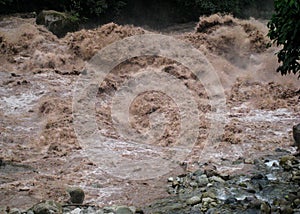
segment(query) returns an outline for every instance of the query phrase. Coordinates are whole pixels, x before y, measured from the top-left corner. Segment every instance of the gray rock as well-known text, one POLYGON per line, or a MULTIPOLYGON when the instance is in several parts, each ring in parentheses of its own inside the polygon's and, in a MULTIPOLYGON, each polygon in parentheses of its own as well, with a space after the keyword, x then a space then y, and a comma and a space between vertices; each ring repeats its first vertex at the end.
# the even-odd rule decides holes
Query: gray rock
POLYGON ((207 210, 206 214, 220 214, 220 212, 215 208, 211 208, 207 210))
POLYGON ((185 202, 189 205, 193 205, 192 206, 200 203, 201 201, 201 197, 197 196, 194 196, 190 198, 185 202))
POLYGON ((36 19, 36 23, 40 25, 45 25, 48 30, 59 37, 61 37, 65 36, 67 32, 75 31, 78 30, 79 26, 79 21, 73 16, 72 15, 51 10, 44 10, 38 15, 36 19))
POLYGON ((198 183, 196 182, 191 182, 188 184, 192 187, 197 187, 198 185, 198 183))
POLYGON ((15 208, 14 208, 10 210, 9 214, 21 214, 21 211, 19 209, 15 208))
POLYGON ((52 201, 45 201, 47 202, 43 202, 36 205, 30 210, 33 211, 34 214, 47 214, 58 213, 62 213, 62 208, 60 204, 56 202, 52 201))
POLYGON ((85 214, 95 214, 95 211, 93 207, 89 207, 85 210, 85 214))
POLYGON ((85 196, 85 195, 84 191, 80 188, 71 188, 67 190, 70 196, 70 202, 74 204, 82 204, 84 200, 85 196))
POLYGON ((205 198, 209 198, 216 199, 217 198, 215 194, 213 192, 209 191, 204 193, 203 193, 202 197, 205 198))
POLYGON ((208 197, 204 198, 202 198, 202 202, 209 203, 216 201, 212 198, 208 197))
POLYGON ((209 179, 212 181, 214 181, 220 183, 225 183, 225 181, 221 178, 217 176, 213 176, 209 179))
POLYGON ((206 186, 209 182, 208 178, 205 174, 203 175, 202 175, 197 178, 197 182, 200 187, 206 186))
POLYGON ((136 211, 132 212, 134 211, 129 207, 124 206, 120 206, 116 208, 116 214, 134 214, 135 212, 136 211))

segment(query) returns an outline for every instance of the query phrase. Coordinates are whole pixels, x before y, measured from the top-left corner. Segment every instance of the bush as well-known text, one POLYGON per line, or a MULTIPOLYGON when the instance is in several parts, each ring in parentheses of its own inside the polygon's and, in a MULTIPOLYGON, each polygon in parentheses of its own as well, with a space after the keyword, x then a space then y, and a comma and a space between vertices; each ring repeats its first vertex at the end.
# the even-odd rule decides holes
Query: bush
POLYGON ((299 73, 298 79, 300 76, 300 40, 300 4, 299 0, 275 0, 275 12, 268 24, 269 29, 269 33, 268 35, 273 42, 278 46, 284 46, 277 54, 278 62, 282 64, 278 67, 277 71, 284 75, 292 72, 293 74, 299 73))

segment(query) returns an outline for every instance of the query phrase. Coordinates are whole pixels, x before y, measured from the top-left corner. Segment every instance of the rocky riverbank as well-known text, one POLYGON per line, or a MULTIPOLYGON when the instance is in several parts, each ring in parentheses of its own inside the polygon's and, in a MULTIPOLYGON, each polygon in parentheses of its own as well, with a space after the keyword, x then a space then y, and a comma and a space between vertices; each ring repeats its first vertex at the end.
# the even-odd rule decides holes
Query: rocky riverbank
POLYGON ((38 214, 55 213, 78 214, 105 214, 103 213, 118 214, 160 213, 179 214, 216 214, 220 213, 224 214, 241 213, 247 214, 254 213, 261 213, 265 214, 276 213, 282 213, 287 214, 300 213, 300 161, 299 156, 292 155, 287 151, 277 149, 275 154, 258 159, 244 159, 240 158, 232 163, 234 165, 249 165, 249 170, 239 174, 231 175, 224 173, 218 173, 213 165, 207 163, 199 165, 199 169, 193 172, 172 177, 169 177, 166 182, 166 190, 170 196, 156 201, 147 206, 138 208, 134 206, 111 206, 101 207, 91 204, 83 204, 84 193, 81 189, 69 190, 70 198, 69 203, 61 204, 51 201, 42 202, 34 206, 30 209, 26 211, 22 211, 15 208, 11 209, 7 207, 3 212, 11 214, 38 214))

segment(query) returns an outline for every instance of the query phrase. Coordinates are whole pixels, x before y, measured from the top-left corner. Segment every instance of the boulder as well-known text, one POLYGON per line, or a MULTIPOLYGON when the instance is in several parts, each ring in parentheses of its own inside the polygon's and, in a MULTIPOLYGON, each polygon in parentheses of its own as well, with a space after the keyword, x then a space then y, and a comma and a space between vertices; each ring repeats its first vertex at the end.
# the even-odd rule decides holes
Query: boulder
POLYGON ((42 10, 44 11, 40 12, 36 19, 36 23, 40 25, 44 25, 47 29, 57 36, 62 37, 66 35, 66 33, 78 30, 79 26, 79 23, 78 18, 66 13, 59 12, 52 10, 42 10))
POLYGON ((300 123, 297 125, 293 126, 293 136, 295 143, 296 148, 297 146, 298 151, 300 151, 300 123))
POLYGON ((85 195, 84 191, 80 188, 71 188, 66 191, 69 193, 70 197, 70 202, 73 204, 82 204, 84 200, 85 196, 85 195))

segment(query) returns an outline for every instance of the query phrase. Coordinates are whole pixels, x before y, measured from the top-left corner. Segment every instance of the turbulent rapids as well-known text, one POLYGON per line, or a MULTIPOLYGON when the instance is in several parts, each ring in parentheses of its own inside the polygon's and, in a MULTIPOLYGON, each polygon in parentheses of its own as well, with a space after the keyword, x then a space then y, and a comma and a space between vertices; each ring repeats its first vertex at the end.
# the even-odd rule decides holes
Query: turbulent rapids
MULTIPOLYGON (((278 65, 275 53, 279 50, 275 47, 268 48, 267 28, 265 22, 253 19, 241 20, 228 15, 223 16, 217 14, 207 17, 203 17, 193 26, 178 26, 158 32, 139 27, 109 23, 98 28, 70 33, 59 39, 42 26, 36 25, 34 19, 25 19, 14 17, 2 18, 0 22, 0 118, 0 168, 0 206, 27 208, 44 199, 51 199, 61 202, 66 201, 68 197, 64 189, 69 186, 80 186, 86 191, 86 202, 100 205, 115 204, 144 205, 168 195, 164 187, 167 179, 171 175, 189 172, 197 169, 200 163, 211 163, 219 173, 235 174, 248 171, 251 166, 242 164, 232 165, 232 162, 243 158, 252 160, 275 153, 275 148, 294 152, 292 134, 292 127, 300 120, 299 89, 300 81, 294 76, 281 76, 275 72, 278 65), (102 169, 100 165, 90 160, 81 145, 74 131, 72 109, 73 91, 79 76, 84 74, 86 64, 98 51, 115 42, 131 36, 148 34, 161 33, 191 45, 202 53, 211 64, 218 75, 225 92, 227 109, 224 133, 217 143, 210 145, 204 145, 211 125, 210 117, 211 107, 208 93, 195 74, 183 65, 173 60, 158 56, 141 56, 128 59, 114 68, 99 85, 97 95, 98 100, 95 104, 96 121, 102 134, 113 141, 122 142, 122 147, 111 147, 111 149, 121 149, 128 158, 135 157, 138 150, 132 147, 116 130, 112 116, 112 105, 114 96, 123 85, 140 72, 145 70, 172 75, 182 82, 194 97, 199 113, 199 131, 197 141, 188 156, 171 171, 163 176, 150 180, 134 180, 117 178, 102 169)), ((131 126, 139 133, 151 128, 151 114, 164 115, 165 129, 152 144, 164 148, 171 147, 177 139, 180 131, 180 118, 179 109, 171 98, 158 91, 149 91, 136 97, 130 106, 131 126)))

